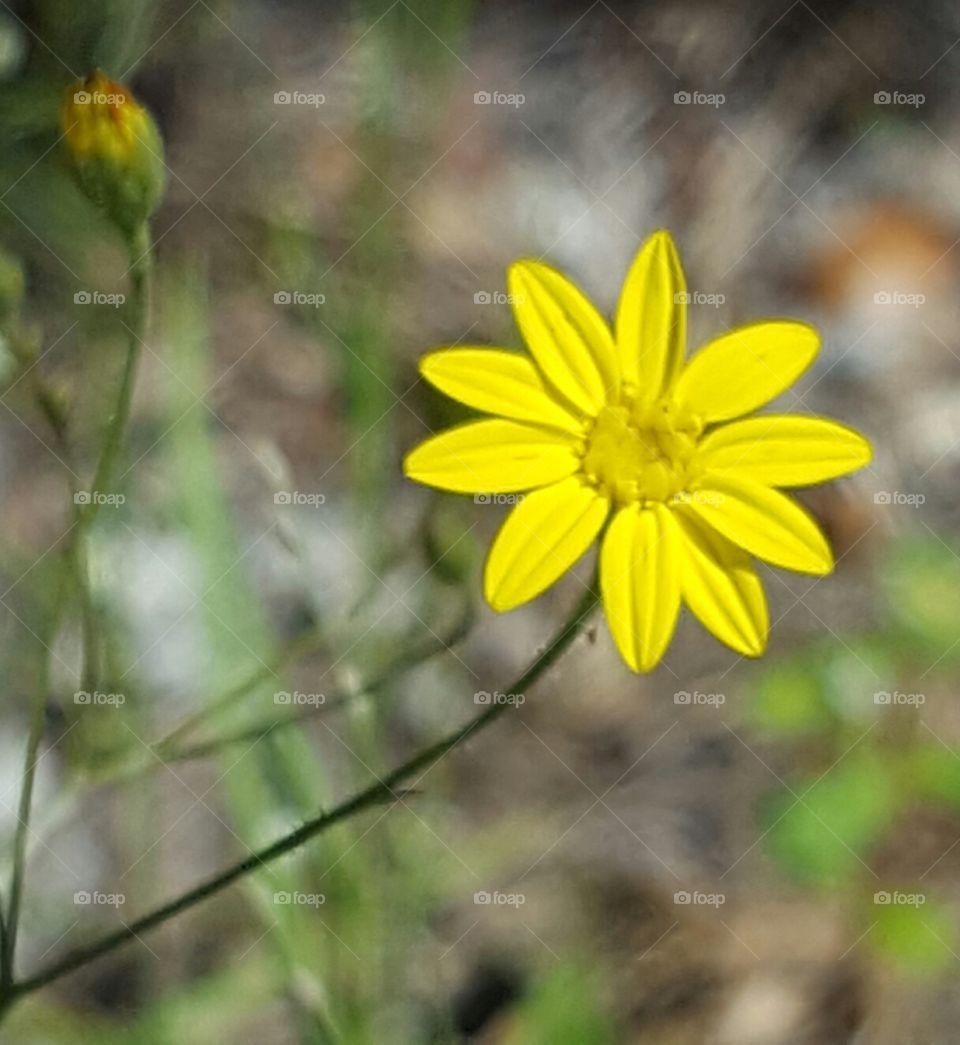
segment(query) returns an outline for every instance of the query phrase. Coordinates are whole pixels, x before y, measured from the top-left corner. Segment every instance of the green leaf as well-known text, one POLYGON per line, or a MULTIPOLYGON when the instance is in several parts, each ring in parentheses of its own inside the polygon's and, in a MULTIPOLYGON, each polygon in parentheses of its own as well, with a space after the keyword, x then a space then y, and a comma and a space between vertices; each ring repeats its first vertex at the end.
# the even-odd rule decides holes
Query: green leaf
POLYGON ((876 897, 909 899, 908 892, 885 891, 875 895, 874 913, 875 923, 869 938, 875 950, 889 958, 905 970, 921 975, 930 975, 952 964, 955 960, 956 934, 952 918, 942 905, 931 903, 927 895, 919 891, 913 895, 923 900, 915 902, 876 902, 876 897))
POLYGON ((815 673, 805 661, 799 659, 776 666, 765 675, 756 690, 749 714, 753 724, 772 734, 792 736, 817 732, 829 727, 832 719, 824 700, 821 685, 815 673))
POLYGON ((517 1039, 527 1045, 582 1045, 588 1041, 592 1045, 612 1045, 616 1039, 612 1023, 603 1013, 597 998, 596 985, 584 970, 568 965, 563 965, 556 968, 544 979, 539 982, 521 1009, 517 1039))
POLYGON ((937 539, 926 538, 901 544, 888 563, 883 580, 891 610, 905 631, 923 647, 939 656, 948 650, 941 664, 955 663, 960 657, 960 646, 956 646, 956 622, 960 614, 960 561, 954 551, 937 539))
POLYGON ((769 804, 766 822, 769 828, 768 845, 775 858, 798 880, 821 885, 837 885, 865 871, 870 849, 884 834, 902 803, 891 768, 875 753, 867 750, 850 756, 812 785, 801 782, 769 804))
POLYGON ((914 793, 919 799, 960 808, 960 757, 937 741, 929 743, 918 743, 905 754, 904 778, 911 783, 914 793))

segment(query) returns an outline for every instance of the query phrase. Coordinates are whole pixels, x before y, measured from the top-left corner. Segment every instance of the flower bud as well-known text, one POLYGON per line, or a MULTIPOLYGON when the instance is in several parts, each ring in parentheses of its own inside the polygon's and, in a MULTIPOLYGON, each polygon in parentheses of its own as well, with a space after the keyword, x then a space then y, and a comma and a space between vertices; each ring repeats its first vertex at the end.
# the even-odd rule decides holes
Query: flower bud
POLYGON ((96 70, 84 81, 79 81, 67 89, 61 111, 61 126, 69 162, 84 192, 129 235, 136 234, 156 208, 164 190, 165 180, 162 139, 154 121, 146 109, 139 104, 128 89, 96 70))

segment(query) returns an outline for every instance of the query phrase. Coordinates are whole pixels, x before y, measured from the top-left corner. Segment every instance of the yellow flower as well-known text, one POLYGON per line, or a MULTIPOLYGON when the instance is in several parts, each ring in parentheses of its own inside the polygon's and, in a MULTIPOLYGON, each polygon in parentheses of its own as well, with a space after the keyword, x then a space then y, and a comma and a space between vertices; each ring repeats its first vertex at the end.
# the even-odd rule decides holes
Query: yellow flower
POLYGON ((151 116, 126 87, 97 70, 85 80, 72 84, 65 93, 61 110, 61 128, 71 166, 86 194, 128 232, 136 231, 157 207, 165 185, 162 139, 151 116))
POLYGON ((811 364, 820 346, 816 330, 798 321, 775 319, 744 325, 708 343, 685 363, 686 284, 671 234, 661 229, 643 244, 627 276, 612 328, 577 287, 556 270, 535 260, 520 260, 509 268, 508 284, 516 319, 532 359, 503 349, 456 347, 430 353, 421 360, 421 374, 443 393, 495 418, 467 423, 430 438, 407 456, 404 471, 413 480, 449 491, 500 494, 531 490, 510 513, 492 546, 485 568, 485 597, 496 611, 510 610, 541 594, 583 555, 602 532, 599 579, 606 615, 618 648, 631 670, 648 671, 659 662, 672 636, 682 602, 723 642, 748 657, 763 653, 769 628, 766 600, 750 556, 799 572, 822 575, 833 570, 832 551, 811 515, 777 488, 807 486, 851 472, 870 461, 871 447, 861 435, 833 421, 807 416, 764 414, 742 419, 787 389, 811 364))

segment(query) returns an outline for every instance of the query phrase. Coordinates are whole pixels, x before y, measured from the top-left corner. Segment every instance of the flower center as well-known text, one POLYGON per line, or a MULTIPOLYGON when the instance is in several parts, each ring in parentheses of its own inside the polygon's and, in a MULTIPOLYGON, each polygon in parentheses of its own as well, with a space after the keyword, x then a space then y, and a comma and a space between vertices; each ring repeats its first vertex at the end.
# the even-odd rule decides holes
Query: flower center
POLYGON ((665 399, 649 404, 636 403, 627 399, 619 404, 603 407, 587 437, 582 460, 582 471, 589 481, 619 505, 648 501, 665 502, 684 492, 693 480, 695 471, 694 453, 703 427, 700 419, 665 399))

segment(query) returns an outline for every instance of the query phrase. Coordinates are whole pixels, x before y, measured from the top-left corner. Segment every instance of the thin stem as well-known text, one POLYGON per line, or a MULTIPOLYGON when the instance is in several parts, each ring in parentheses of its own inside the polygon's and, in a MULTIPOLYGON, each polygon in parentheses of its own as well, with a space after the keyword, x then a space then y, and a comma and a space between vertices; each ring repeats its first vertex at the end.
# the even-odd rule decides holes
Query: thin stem
POLYGON ((30 376, 34 397, 52 432, 58 454, 67 465, 74 533, 70 534, 67 555, 71 562, 79 605, 82 647, 81 689, 89 691, 95 689, 98 673, 97 618, 88 578, 86 547, 83 537, 84 513, 78 499, 78 488, 73 467, 73 456, 68 437, 67 422, 62 405, 52 390, 44 381, 37 370, 30 370, 30 376))
MULTIPOLYGON (((116 405, 95 470, 90 500, 86 511, 75 515, 75 524, 66 554, 68 569, 61 578, 46 636, 41 640, 44 646, 29 727, 14 841, 10 891, 2 942, 2 962, 0 966, 0 1012, 5 1009, 16 990, 13 982, 16 943, 25 874, 27 844, 38 753, 42 737, 50 685, 50 647, 56 639, 65 597, 66 575, 72 575, 79 589, 84 627, 84 659, 83 684, 96 680, 98 652, 94 635, 93 609, 89 596, 84 543, 101 504, 97 492, 107 492, 113 479, 131 411, 132 395, 147 314, 151 257, 148 228, 144 224, 137 234, 130 237, 129 248, 132 261, 130 315, 128 347, 116 405)), ((43 386, 35 386, 39 405, 50 422, 58 439, 65 439, 64 419, 55 400, 43 386)))
POLYGON ((134 386, 149 313, 149 297, 152 260, 148 226, 144 224, 137 233, 130 236, 128 248, 131 261, 130 276, 130 297, 127 322, 128 342, 116 403, 95 469, 88 501, 78 512, 71 552, 74 564, 80 604, 83 644, 82 687, 89 692, 97 688, 101 664, 101 648, 95 608, 91 594, 87 561, 88 537, 106 494, 111 493, 131 414, 134 386))
MULTIPOLYGON (((184 719, 170 731, 151 745, 151 750, 158 756, 165 759, 179 758, 179 743, 192 732, 225 708, 235 707, 239 699, 261 684, 273 678, 302 656, 311 653, 323 644, 326 634, 325 628, 318 628, 290 642, 270 663, 256 669, 243 680, 222 692, 184 719)), ((465 636, 473 619, 473 613, 468 606, 449 633, 438 639, 428 640, 425 644, 405 649, 378 674, 361 682, 359 688, 366 690, 377 689, 405 670, 459 643, 465 636)))
POLYGON ((152 252, 150 248, 148 227, 144 225, 131 239, 129 247, 131 260, 130 283, 131 293, 128 312, 128 346, 116 404, 95 470, 90 499, 83 516, 83 530, 88 532, 98 513, 103 498, 96 495, 109 493, 115 477, 116 468, 131 413, 133 392, 149 308, 149 288, 152 269, 152 252))
MULTIPOLYGON (((461 743, 490 724, 515 704, 504 701, 491 703, 471 720, 420 752, 385 776, 324 814, 306 822, 299 828, 258 852, 254 853, 186 893, 120 929, 87 946, 78 948, 28 979, 9 986, 6 998, 0 997, 0 1010, 17 998, 37 990, 150 931, 268 863, 297 848, 338 823, 379 804, 400 798, 395 788, 418 772, 428 768, 461 743)), ((547 646, 508 688, 508 693, 522 693, 536 683, 570 646, 598 603, 593 584, 567 621, 547 646)))
POLYGON ((41 640, 40 667, 34 695, 28 732, 13 848, 13 857, 8 905, 3 936, 2 968, 0 968, 0 994, 11 988, 14 976, 15 951, 25 874, 27 840, 39 749, 43 734, 50 682, 50 647, 56 639, 63 600, 65 575, 61 580, 46 635, 41 640))

